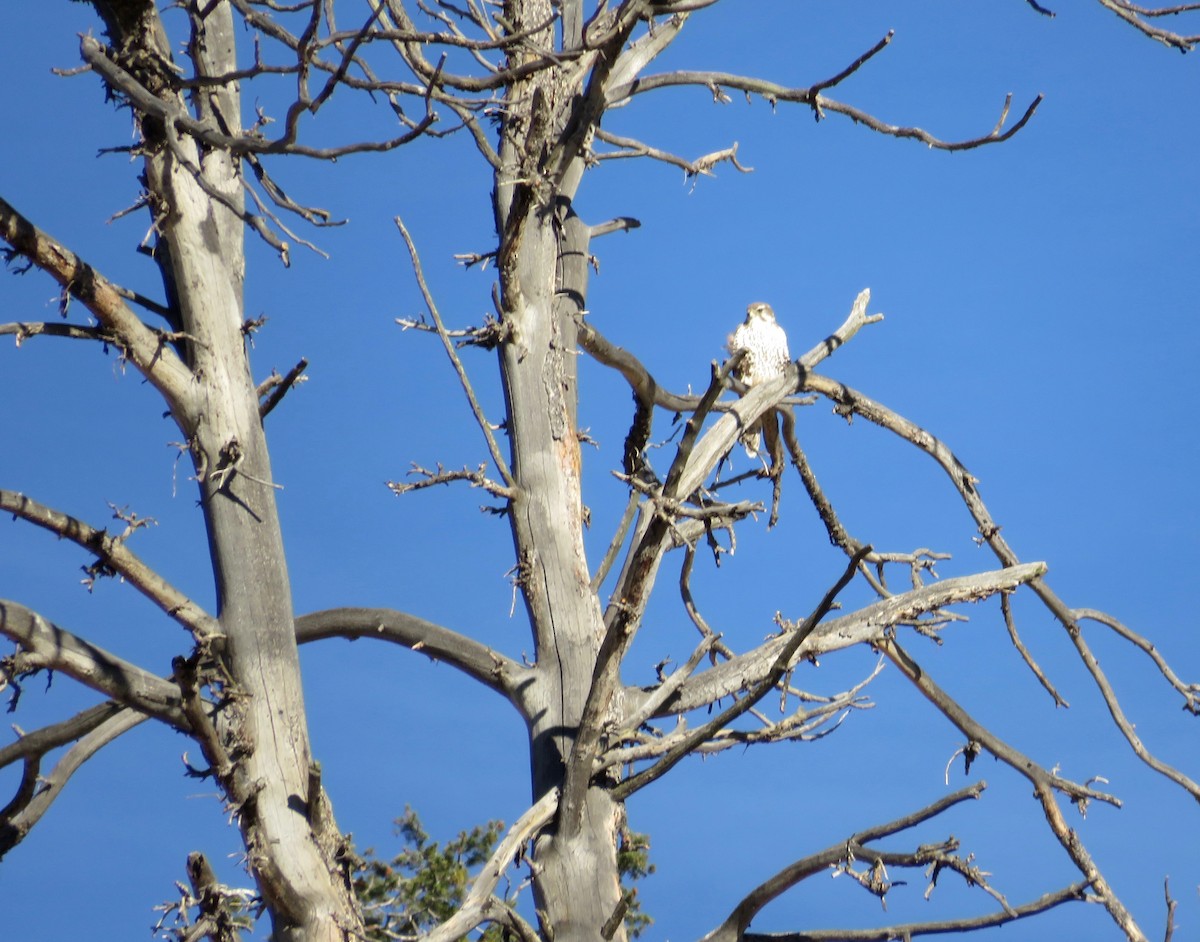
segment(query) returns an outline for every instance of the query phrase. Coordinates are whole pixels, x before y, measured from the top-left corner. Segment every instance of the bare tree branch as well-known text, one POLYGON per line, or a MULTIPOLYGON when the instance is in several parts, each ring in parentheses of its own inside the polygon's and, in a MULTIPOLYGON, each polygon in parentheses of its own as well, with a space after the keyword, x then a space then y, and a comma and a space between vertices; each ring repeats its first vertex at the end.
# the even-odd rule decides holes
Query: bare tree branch
POLYGON ((888 632, 878 644, 879 649, 892 661, 930 702, 972 742, 977 742, 1003 762, 1030 780, 1035 786, 1043 785, 1062 792, 1075 801, 1098 800, 1119 807, 1121 802, 1113 796, 1063 778, 1037 764, 972 718, 960 705, 933 680, 927 669, 922 668, 895 640, 892 634, 888 632))
POLYGON ((383 141, 367 141, 326 148, 318 148, 300 144, 286 134, 281 138, 269 140, 252 133, 237 135, 226 134, 215 125, 195 118, 180 104, 168 103, 148 91, 111 59, 102 45, 91 36, 81 38, 81 55, 112 89, 127 99, 140 113, 158 118, 178 132, 183 133, 210 147, 228 151, 237 155, 287 153, 319 159, 334 159, 354 153, 387 152, 418 139, 437 119, 436 113, 428 111, 424 118, 406 133, 383 141))
POLYGON ((612 101, 611 89, 627 85, 651 62, 675 40, 687 21, 688 17, 685 11, 677 11, 664 21, 655 23, 646 33, 630 44, 620 55, 604 82, 605 97, 612 101))
MULTIPOLYGON (((793 657, 791 663, 862 643, 877 643, 889 629, 924 614, 950 605, 977 601, 1004 591, 1010 591, 1039 577, 1046 570, 1045 563, 1030 563, 1007 569, 942 580, 925 587, 878 601, 857 611, 819 624, 793 657)), ((735 693, 745 684, 761 678, 787 642, 787 635, 774 638, 751 651, 719 664, 688 680, 681 687, 678 695, 665 704, 662 713, 681 713, 698 708, 735 693)), ((634 698, 627 692, 627 702, 634 698)))
POLYGON ((1144 652, 1154 663, 1167 680, 1185 699, 1184 709, 1194 715, 1200 714, 1200 684, 1185 684, 1175 673, 1150 641, 1141 635, 1133 631, 1111 615, 1094 609, 1083 608, 1072 610, 1076 621, 1091 620, 1103 624, 1144 652))
POLYGON ((885 36, 870 49, 865 52, 843 70, 826 81, 817 83, 810 88, 811 93, 818 94, 826 89, 837 85, 856 72, 868 61, 888 46, 894 37, 894 30, 889 30, 885 36))
MULTIPOLYGON (((40 760, 47 748, 43 741, 41 751, 25 756, 26 772, 22 787, 9 805, 0 811, 0 859, 26 836, 29 831, 45 813, 77 769, 103 747, 148 718, 146 714, 111 704, 105 704, 92 710, 88 721, 82 725, 92 725, 92 717, 99 719, 59 760, 47 776, 39 772, 40 760), (24 787, 26 781, 30 787, 24 787)), ((12 747, 0 751, 0 768, 6 764, 5 755, 12 747)), ((26 736, 13 745, 23 746, 26 736)))
POLYGON ((387 486, 398 496, 409 492, 459 481, 467 481, 474 487, 478 487, 499 498, 507 500, 515 493, 513 489, 499 484, 486 477, 484 464, 473 470, 466 468, 448 472, 439 464, 436 471, 419 466, 414 462, 409 474, 417 477, 417 480, 406 482, 388 481, 387 486))
POLYGON ((395 217, 394 221, 402 236, 408 249, 421 293, 447 354, 463 388, 476 422, 484 436, 492 459, 507 487, 515 487, 515 482, 493 433, 492 428, 482 410, 466 372, 442 321, 440 314, 426 283, 418 252, 412 238, 400 217, 395 217))
POLYGON ((555 789, 544 795, 519 818, 509 830, 471 885, 456 913, 424 937, 422 942, 452 942, 463 937, 486 919, 490 901, 500 878, 521 850, 538 832, 552 821, 557 810, 559 795, 555 789))
POLYGON ((1085 898, 1086 882, 1079 883, 1015 908, 1005 905, 1003 911, 985 916, 945 922, 918 923, 861 930, 810 930, 787 933, 750 933, 746 931, 751 922, 765 906, 808 877, 835 869, 850 857, 869 861, 890 856, 889 865, 932 867, 937 864, 938 851, 935 845, 923 847, 913 854, 886 854, 866 846, 870 842, 901 832, 931 819, 963 801, 980 799, 987 783, 979 782, 943 798, 916 812, 894 821, 867 829, 789 865, 758 886, 740 901, 723 923, 705 936, 701 942, 739 942, 750 939, 762 942, 779 940, 894 939, 941 932, 962 931, 996 925, 1043 911, 1068 900, 1085 898))
MULTIPOLYGON (((554 54, 547 50, 537 50, 531 55, 520 55, 518 64, 505 69, 496 69, 486 77, 477 77, 456 73, 449 73, 432 65, 426 58, 420 46, 433 44, 406 39, 394 42, 407 66, 419 77, 430 84, 441 84, 462 91, 476 93, 502 88, 514 82, 582 55, 581 51, 564 51, 554 54)), ((400 0, 368 0, 373 10, 386 7, 381 21, 391 20, 397 28, 396 35, 407 37, 423 35, 414 26, 400 0)), ((554 21, 550 20, 514 33, 505 39, 503 46, 512 51, 530 49, 532 40, 546 32, 554 21)))
MULTIPOLYGON (((818 392, 835 402, 838 412, 846 416, 857 414, 903 438, 931 456, 946 472, 977 525, 981 538, 1005 566, 1016 566, 1020 560, 1001 534, 1001 529, 992 517, 977 490, 977 481, 947 446, 933 435, 903 417, 855 390, 811 372, 802 379, 802 388, 818 392)), ((1125 716, 1116 695, 1087 644, 1077 617, 1051 589, 1043 578, 1030 581, 1030 587, 1064 628, 1101 693, 1116 724, 1137 756, 1148 766, 1182 787, 1200 800, 1200 785, 1147 750, 1125 716)), ((1188 704, 1194 703, 1194 694, 1172 674, 1168 679, 1185 697, 1188 704)))
POLYGON ((74 339, 96 340, 119 347, 117 336, 105 327, 67 323, 45 322, 13 322, 0 325, 0 335, 14 335, 17 347, 21 346, 26 339, 42 335, 64 337, 74 339))
POLYGON ((757 704, 760 699, 781 680, 789 667, 796 652, 832 607, 837 597, 853 577, 861 558, 868 550, 864 548, 859 556, 852 559, 843 574, 827 592, 810 615, 800 625, 783 635, 784 643, 766 674, 746 689, 743 696, 717 715, 714 719, 690 733, 651 767, 628 778, 613 790, 622 800, 659 778, 702 743, 757 704))
MULTIPOLYGON (((655 580, 657 568, 669 543, 673 520, 663 514, 645 515, 646 525, 638 527, 631 541, 614 599, 605 615, 605 633, 596 655, 591 684, 564 775, 562 821, 569 833, 579 826, 585 796, 594 774, 605 719, 620 684, 620 665, 634 638, 655 580)), ((690 496, 696 485, 682 483, 686 466, 708 412, 724 388, 734 361, 722 368, 713 363, 710 384, 688 421, 661 493, 669 500, 690 496)))
POLYGON ((102 649, 53 624, 38 614, 15 602, 0 599, 0 634, 17 643, 22 650, 0 662, 0 675, 12 679, 29 672, 45 669, 55 670, 73 678, 86 686, 139 711, 160 719, 181 730, 186 730, 188 725, 181 708, 179 692, 174 684, 102 649))
POLYGON ((1141 7, 1121 0, 1096 0, 1104 7, 1148 37, 1185 53, 1193 50, 1200 41, 1200 35, 1185 36, 1153 26, 1142 18, 1177 14, 1200 9, 1200 4, 1188 3, 1155 10, 1141 7))
POLYGON ((522 684, 528 681, 530 670, 487 646, 443 627, 409 614, 389 609, 359 608, 336 608, 304 615, 296 618, 296 634, 298 643, 303 644, 327 638, 340 637, 348 639, 375 638, 399 644, 457 668, 518 705, 518 698, 522 684))
POLYGON ((282 400, 287 393, 295 386, 304 381, 306 377, 302 376, 308 365, 307 358, 301 358, 299 362, 283 377, 273 372, 271 376, 259 386, 258 393, 260 400, 259 410, 260 418, 265 418, 282 400))
POLYGON ((1164 942, 1171 942, 1174 933, 1175 923, 1174 919, 1177 906, 1177 901, 1170 896, 1169 879, 1164 879, 1164 894, 1166 909, 1166 924, 1164 934, 1164 942))
POLYGON ((78 298, 104 329, 112 333, 112 341, 147 380, 159 390, 173 410, 185 414, 190 410, 193 387, 191 372, 170 347, 162 334, 149 327, 126 305, 121 293, 115 286, 72 252, 40 230, 0 197, 0 238, 12 247, 13 253, 23 256, 58 282, 70 297, 78 298))
POLYGON ((1014 646, 1041 685, 1054 700, 1056 706, 1069 707, 1069 703, 1061 697, 1056 688, 1052 685, 1019 637, 1012 612, 1009 597, 1005 594, 1001 594, 1001 608, 1007 630, 1014 646))
POLYGON ((819 121, 828 112, 838 113, 877 132, 888 136, 918 140, 930 148, 948 151, 961 151, 1004 142, 1020 131, 1034 115, 1044 96, 1039 95, 1030 104, 1021 118, 1006 130, 1001 130, 1006 120, 1011 103, 1011 95, 1007 96, 998 122, 990 132, 976 137, 957 141, 943 140, 918 127, 891 125, 858 108, 821 95, 817 87, 789 87, 758 78, 721 72, 693 71, 680 70, 636 79, 610 91, 610 107, 632 96, 667 87, 699 86, 710 90, 717 101, 729 100, 721 90, 727 88, 762 97, 774 106, 779 101, 805 104, 812 108, 819 121))
POLYGON ((937 709, 973 742, 977 742, 999 759, 1030 781, 1051 830, 1116 924, 1132 942, 1143 942, 1145 937, 1130 913, 1111 888, 1074 829, 1067 825, 1055 796, 1056 791, 1065 794, 1083 811, 1088 800, 1099 800, 1119 807, 1121 803, 1115 797, 1065 779, 1045 769, 1006 743, 968 715, 890 635, 878 646, 913 684, 937 709))
POLYGON ((221 631, 216 620, 189 597, 173 586, 124 545, 130 531, 120 536, 112 536, 105 530, 98 530, 78 519, 43 505, 21 493, 0 489, 0 511, 8 512, 73 542, 94 555, 104 572, 120 576, 200 640, 218 636, 221 631))
POLYGON ((611 542, 593 576, 590 586, 593 591, 597 591, 607 577, 616 558, 629 532, 630 527, 636 514, 638 505, 638 494, 631 489, 622 517, 615 531, 611 542))
POLYGON ((1003 911, 979 917, 905 924, 868 929, 807 930, 795 933, 744 933, 741 942, 885 942, 896 939, 907 939, 920 935, 940 935, 953 932, 967 932, 1005 924, 1016 919, 1038 914, 1070 901, 1083 901, 1091 898, 1087 895, 1088 882, 1083 881, 1044 895, 1023 905, 1012 908, 1011 913, 1003 911))
POLYGON ((682 169, 688 177, 703 175, 713 176, 712 167, 721 162, 728 161, 736 169, 744 173, 752 172, 753 168, 743 166, 737 159, 738 146, 736 142, 727 148, 690 160, 632 138, 622 136, 597 128, 595 135, 597 139, 623 149, 618 151, 599 153, 593 155, 597 161, 616 159, 647 157, 682 169))

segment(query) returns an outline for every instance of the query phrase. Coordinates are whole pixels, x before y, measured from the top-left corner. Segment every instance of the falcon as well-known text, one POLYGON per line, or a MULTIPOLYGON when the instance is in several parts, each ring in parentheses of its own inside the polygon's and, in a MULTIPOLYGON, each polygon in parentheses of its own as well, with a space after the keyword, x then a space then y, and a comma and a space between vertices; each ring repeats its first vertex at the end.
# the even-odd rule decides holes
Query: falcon
MULTIPOLYGON (((745 349, 745 355, 735 371, 736 378, 750 388, 782 375, 791 361, 786 334, 776 321, 773 310, 769 304, 757 302, 749 305, 746 318, 728 338, 728 350, 733 355, 745 349)), ((768 449, 775 464, 778 438, 777 418, 772 410, 742 432, 739 438, 750 458, 759 457, 760 432, 765 435, 768 449)))

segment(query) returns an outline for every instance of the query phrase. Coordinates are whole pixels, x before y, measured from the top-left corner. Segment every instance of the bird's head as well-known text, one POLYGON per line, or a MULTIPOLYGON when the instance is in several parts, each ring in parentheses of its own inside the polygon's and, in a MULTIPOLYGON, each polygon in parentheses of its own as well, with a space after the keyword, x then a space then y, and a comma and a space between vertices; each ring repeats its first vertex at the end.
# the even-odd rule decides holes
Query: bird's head
POLYGON ((775 322, 775 316, 773 310, 770 305, 764 302, 756 302, 749 305, 747 309, 747 322, 762 321, 773 323, 775 322))

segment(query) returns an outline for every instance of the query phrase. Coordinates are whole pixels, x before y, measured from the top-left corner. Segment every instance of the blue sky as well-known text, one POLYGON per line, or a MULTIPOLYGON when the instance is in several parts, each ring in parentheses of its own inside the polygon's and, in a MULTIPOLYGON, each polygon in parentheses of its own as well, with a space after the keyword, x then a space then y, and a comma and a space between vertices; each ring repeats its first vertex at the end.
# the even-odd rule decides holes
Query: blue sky
MULTIPOLYGON (((1200 244, 1198 62, 1143 39, 1095 4, 1064 4, 1053 21, 1010 3, 727 3, 694 18, 658 68, 712 68, 803 85, 834 75, 893 28, 892 46, 832 94, 895 124, 918 124, 943 138, 972 137, 990 130, 1009 91, 1015 117, 1039 92, 1047 97, 1029 126, 1006 145, 951 155, 759 100, 716 105, 705 90, 669 90, 611 114, 605 127, 693 157, 737 143, 747 176, 726 165, 699 182, 648 161, 611 161, 588 174, 576 205, 587 222, 635 215, 643 227, 596 241, 589 316, 610 339, 634 351, 671 389, 699 388, 749 301, 769 300, 799 353, 839 325, 863 286, 886 320, 865 330, 822 368, 944 438, 971 470, 1016 553, 1050 563, 1050 584, 1069 605, 1104 609, 1151 638, 1186 681, 1198 678, 1193 569, 1200 545, 1196 487, 1200 244)), ((516 657, 532 648, 519 608, 511 618, 511 541, 501 521, 479 513, 480 492, 449 488, 396 498, 383 485, 418 464, 477 465, 486 451, 437 342, 394 325, 423 307, 391 217, 403 214, 447 322, 476 325, 490 309, 491 271, 461 271, 452 255, 492 247, 487 173, 464 137, 326 165, 292 161, 274 168, 288 191, 351 222, 313 234, 330 260, 296 248, 289 271, 250 237, 247 315, 270 317, 252 352, 259 375, 308 357, 310 378, 267 420, 297 612, 341 605, 395 606, 468 633, 516 657)), ((650 834, 657 873, 640 887, 655 939, 694 939, 717 924, 743 893, 791 859, 936 800, 960 737, 888 668, 869 689, 875 704, 819 743, 757 749, 686 763, 630 802, 631 826, 650 834)), ((493 817, 512 822, 529 801, 524 727, 498 698, 417 654, 359 643, 303 651, 312 735, 340 823, 362 845, 393 851, 390 823, 410 803, 438 840, 493 817)), ((1110 880, 1152 937, 1163 931, 1162 879, 1170 874, 1183 939, 1200 924, 1196 804, 1138 764, 1115 732, 1060 627, 1031 603, 1017 601, 1024 639, 1073 707, 1056 711, 1011 650, 996 605, 971 608, 938 649, 914 638, 908 645, 941 683, 1018 748, 1077 781, 1102 774, 1127 804, 1070 815, 1110 880)), ((0 871, 0 905, 13 938, 135 937, 173 893, 188 850, 203 849, 236 884, 238 840, 206 786, 182 776, 183 738, 145 725, 93 759, 0 871)), ((92 345, 41 338, 18 348, 0 337, 0 401, 5 404, 0 484, 103 526, 109 501, 159 521, 130 545, 203 605, 213 596, 195 493, 153 390, 92 345)), ((97 27, 86 5, 24 3, 7 12, 0 50, 6 82, 0 194, 114 280, 157 297, 152 266, 134 252, 148 223, 143 213, 107 222, 137 197, 137 165, 96 151, 132 141, 127 115, 105 104, 96 78, 51 75, 78 62, 78 34, 97 27)), ((849 427, 821 403, 800 413, 799 428, 816 471, 851 532, 885 551, 949 551, 943 577, 995 567, 937 467, 861 419, 849 427)), ((743 523, 736 554, 719 569, 698 563, 695 590, 707 618, 737 648, 769 634, 775 612, 802 618, 842 568, 791 474, 779 527, 743 523)), ((0 523, 0 593, 163 674, 185 639, 126 585, 79 586, 83 553, 19 522, 0 523)), ((1014 904, 1075 879, 1020 780, 986 757, 949 787, 986 777, 988 796, 920 831, 922 843, 956 834, 1014 904)), ((909 874, 884 913, 856 886, 822 877, 763 913, 754 930, 864 925, 986 912, 989 901, 944 877, 928 905, 921 874, 909 874)), ((1197 729, 1147 660, 1095 629, 1088 634, 1149 748, 1196 777, 1197 729)), ((585 452, 593 563, 601 556, 625 498, 612 476, 631 414, 624 382, 583 359, 581 421, 602 446, 585 452)), ((673 559, 625 675, 646 682, 663 656, 685 659, 694 635, 677 603, 673 559)), ((1008 939, 1117 938, 1100 907, 1073 907, 1001 930, 1008 939)), ((313 141, 387 135, 389 115, 340 95, 307 128, 313 141)), ((35 272, 0 278, 0 321, 55 319, 56 287, 35 272)), ((46 691, 34 680, 12 721, 30 730, 93 702, 61 677, 46 691)), ((839 692, 871 672, 876 655, 855 649, 797 676, 813 692, 839 692)), ((501 411, 495 364, 475 353, 466 362, 493 418, 501 411)), ((12 769, 0 773, 0 804, 17 782, 12 769)))

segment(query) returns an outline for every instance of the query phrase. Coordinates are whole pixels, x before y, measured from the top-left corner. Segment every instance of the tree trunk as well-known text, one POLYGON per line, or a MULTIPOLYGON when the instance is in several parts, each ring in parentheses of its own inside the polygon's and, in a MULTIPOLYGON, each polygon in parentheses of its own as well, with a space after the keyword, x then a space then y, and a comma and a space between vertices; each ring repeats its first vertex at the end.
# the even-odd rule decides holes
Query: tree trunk
MULTIPOLYGON (((520 251, 512 270, 503 272, 505 316, 515 333, 502 351, 502 372, 507 400, 513 474, 517 487, 511 514, 522 592, 535 636, 539 694, 530 711, 530 744, 534 799, 563 784, 565 766, 584 708, 603 632, 602 613, 591 583, 583 546, 579 443, 574 423, 572 371, 565 364, 575 354, 554 307, 558 241, 554 219, 532 207, 518 227, 520 251)), ((601 785, 590 788, 580 828, 565 828, 562 821, 537 841, 534 890, 544 931, 557 941, 595 939, 620 902, 615 846, 622 809, 601 785)))
MULTIPOLYGON (((202 747, 240 825, 251 869, 272 915, 275 940, 326 940, 340 942, 363 925, 349 883, 337 859, 342 842, 311 759, 294 631, 291 594, 258 398, 247 357, 243 307, 244 256, 240 159, 224 151, 199 149, 192 140, 144 118, 146 184, 156 211, 156 257, 177 308, 175 319, 196 384, 190 408, 176 418, 187 438, 198 479, 216 583, 221 640, 219 650, 204 650, 176 668, 202 747), (206 686, 218 704, 211 709, 199 699, 206 686)), ((236 69, 233 16, 227 3, 217 3, 192 23, 191 54, 200 75, 220 75, 236 69)), ((240 96, 235 82, 210 85, 193 101, 200 119, 216 121, 232 135, 240 131, 240 96)), ((156 14, 147 13, 148 28, 139 36, 163 62, 169 57, 156 14)))
MULTIPOLYGON (((593 591, 582 539, 583 513, 579 441, 576 428, 575 327, 572 315, 583 308, 586 291, 586 230, 570 210, 570 189, 546 179, 546 159, 569 113, 560 73, 550 69, 513 85, 503 127, 495 191, 502 313, 508 333, 500 354, 515 491, 510 515, 521 589, 535 639, 538 682, 528 704, 533 799, 563 784, 565 767, 580 723, 604 629, 601 607, 593 591)), ((589 788, 579 822, 556 821, 536 842, 533 886, 543 935, 558 942, 595 942, 605 929, 609 938, 625 939, 621 924, 610 925, 622 899, 615 850, 624 810, 602 782, 589 788)), ((522 3, 515 25, 552 22, 552 9, 547 2, 522 3)))

